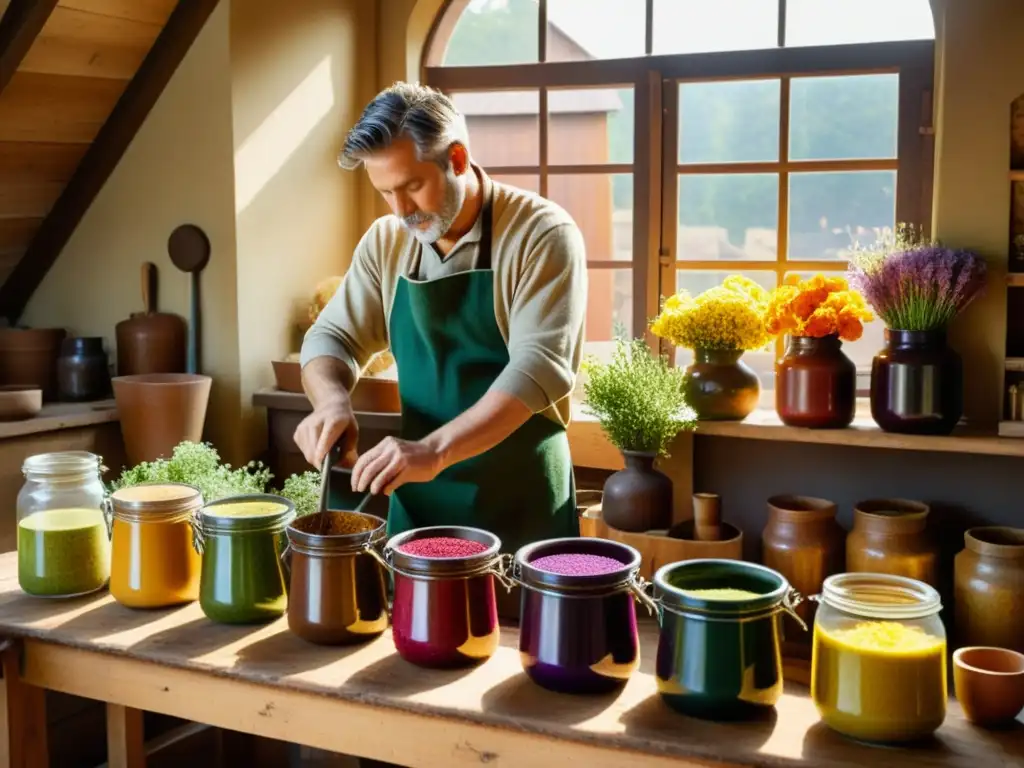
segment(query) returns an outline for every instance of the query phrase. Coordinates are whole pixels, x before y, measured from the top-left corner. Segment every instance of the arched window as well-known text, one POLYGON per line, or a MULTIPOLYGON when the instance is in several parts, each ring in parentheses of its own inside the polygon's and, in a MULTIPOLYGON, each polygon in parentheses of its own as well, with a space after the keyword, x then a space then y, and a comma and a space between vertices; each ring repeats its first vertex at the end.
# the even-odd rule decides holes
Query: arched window
MULTIPOLYGON (((588 352, 605 353, 617 337, 640 336, 664 297, 684 288, 696 294, 738 271, 771 288, 788 273, 841 272, 852 243, 868 243, 900 221, 928 228, 932 169, 931 102, 934 26, 929 0, 451 0, 437 19, 425 55, 425 81, 451 94, 468 119, 472 156, 496 178, 541 193, 572 213, 587 240, 589 265, 588 352)), ((882 324, 877 322, 848 350, 867 380, 872 355, 881 347, 882 324)), ((770 392, 775 349, 748 355, 770 392)), ((677 361, 688 362, 690 352, 678 351, 677 361)))

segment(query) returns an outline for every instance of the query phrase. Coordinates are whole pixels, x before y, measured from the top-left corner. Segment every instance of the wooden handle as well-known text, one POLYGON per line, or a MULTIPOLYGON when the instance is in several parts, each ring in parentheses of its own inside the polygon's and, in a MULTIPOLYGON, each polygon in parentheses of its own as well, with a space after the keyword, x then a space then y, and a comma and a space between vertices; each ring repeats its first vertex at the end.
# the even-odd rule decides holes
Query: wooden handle
POLYGON ((143 309, 146 314, 150 314, 156 311, 155 301, 156 297, 155 277, 156 269, 154 264, 150 262, 144 262, 141 266, 141 285, 143 309))

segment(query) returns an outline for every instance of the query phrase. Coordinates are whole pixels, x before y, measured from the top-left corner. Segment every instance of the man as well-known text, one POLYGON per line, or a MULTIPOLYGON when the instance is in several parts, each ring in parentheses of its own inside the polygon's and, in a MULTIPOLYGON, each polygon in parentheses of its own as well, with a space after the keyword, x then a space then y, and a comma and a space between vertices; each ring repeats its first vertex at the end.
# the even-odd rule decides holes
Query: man
POLYGON ((308 461, 318 468, 335 443, 354 459, 358 429, 348 394, 372 355, 389 347, 397 363, 403 422, 400 437, 384 440, 355 460, 351 489, 390 496, 388 530, 391 535, 414 527, 453 524, 484 528, 501 537, 506 552, 538 539, 578 535, 572 468, 565 429, 570 419, 570 397, 580 362, 586 301, 586 259, 581 233, 566 211, 547 200, 491 180, 471 159, 466 123, 445 95, 423 86, 399 83, 376 96, 348 135, 339 162, 345 170, 362 166, 394 214, 375 221, 358 245, 341 286, 307 334, 301 352, 303 386, 315 409, 297 428, 293 438, 308 461))

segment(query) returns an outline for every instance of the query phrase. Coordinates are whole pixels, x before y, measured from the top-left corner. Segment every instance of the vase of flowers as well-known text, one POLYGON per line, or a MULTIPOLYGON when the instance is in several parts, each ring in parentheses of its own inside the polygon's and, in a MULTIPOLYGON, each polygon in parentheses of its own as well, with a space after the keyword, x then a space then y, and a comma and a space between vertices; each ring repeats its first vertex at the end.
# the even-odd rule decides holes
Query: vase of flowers
POLYGON ((862 296, 850 288, 844 278, 818 275, 803 281, 791 276, 772 293, 766 315, 766 328, 771 335, 788 334, 789 339, 785 355, 776 365, 776 411, 785 425, 823 429, 848 427, 855 415, 856 367, 842 350, 842 343, 855 341, 861 337, 864 323, 874 319, 862 296))
POLYGON ((683 384, 687 402, 701 420, 743 420, 757 407, 761 386, 756 373, 741 359, 744 351, 760 349, 768 343, 769 336, 765 328, 765 314, 770 293, 750 279, 740 276, 730 276, 721 285, 712 288, 694 298, 684 291, 666 300, 661 312, 651 325, 651 332, 677 346, 693 350, 694 361, 685 369, 683 384))
POLYGON ((987 266, 981 257, 970 251, 947 248, 919 237, 911 227, 901 226, 894 237, 885 239, 869 249, 856 249, 850 261, 849 279, 886 324, 886 346, 873 360, 871 379, 871 413, 878 426, 889 433, 944 435, 952 433, 963 413, 963 377, 961 357, 947 344, 947 329, 952 320, 983 290, 987 266))
POLYGON ((671 480, 654 466, 655 458, 666 456, 669 443, 681 431, 695 428, 696 416, 686 404, 682 389, 682 371, 671 367, 666 359, 653 355, 642 340, 627 343, 619 341, 609 363, 602 363, 589 358, 584 364, 588 379, 584 387, 586 408, 598 421, 611 442, 622 452, 626 466, 608 478, 604 485, 602 501, 602 517, 609 526, 624 531, 639 532, 670 527, 673 506, 671 480))

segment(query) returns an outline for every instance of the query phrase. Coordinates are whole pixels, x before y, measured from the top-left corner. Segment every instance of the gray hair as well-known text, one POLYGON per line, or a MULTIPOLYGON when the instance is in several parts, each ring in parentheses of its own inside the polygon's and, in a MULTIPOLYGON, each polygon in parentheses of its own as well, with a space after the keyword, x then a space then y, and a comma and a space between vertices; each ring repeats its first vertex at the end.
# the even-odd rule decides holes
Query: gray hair
POLYGON ((380 93, 368 104, 357 123, 348 133, 339 158, 339 165, 349 171, 360 166, 367 155, 388 148, 396 139, 409 138, 414 143, 419 159, 433 161, 446 170, 449 164, 448 149, 456 142, 468 148, 468 133, 465 119, 446 95, 427 86, 399 82, 380 93))

